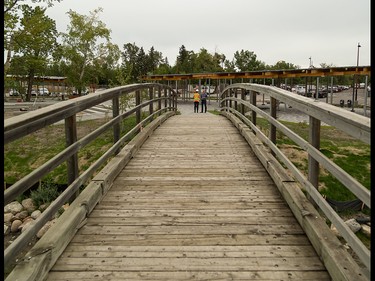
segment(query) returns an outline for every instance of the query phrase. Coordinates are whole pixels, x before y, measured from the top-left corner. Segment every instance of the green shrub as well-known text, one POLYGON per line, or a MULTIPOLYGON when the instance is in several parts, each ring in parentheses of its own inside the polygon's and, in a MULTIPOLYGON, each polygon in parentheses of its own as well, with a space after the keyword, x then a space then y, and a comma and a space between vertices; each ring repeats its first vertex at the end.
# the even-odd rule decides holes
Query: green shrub
POLYGON ((53 183, 52 179, 47 179, 47 180, 41 183, 36 190, 31 191, 31 192, 30 196, 37 208, 38 207, 44 204, 49 203, 56 199, 59 196, 60 192, 59 192, 57 184, 53 183))

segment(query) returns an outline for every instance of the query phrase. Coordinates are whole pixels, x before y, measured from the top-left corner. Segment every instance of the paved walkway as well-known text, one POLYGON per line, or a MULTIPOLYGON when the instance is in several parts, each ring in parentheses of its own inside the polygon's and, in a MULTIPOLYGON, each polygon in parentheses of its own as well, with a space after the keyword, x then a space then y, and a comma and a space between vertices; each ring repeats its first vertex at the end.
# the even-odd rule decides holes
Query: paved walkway
MULTIPOLYGON (((298 110, 290 107, 284 104, 280 104, 280 105, 277 111, 277 118, 280 120, 293 122, 300 123, 300 122, 309 123, 309 117, 298 110)), ((198 114, 194 113, 193 102, 191 101, 178 101, 178 110, 181 114, 185 115, 190 114, 198 114)), ((215 110, 219 110, 219 103, 213 100, 207 102, 207 110, 210 111, 215 110)), ((270 109, 270 105, 266 104, 262 105, 258 100, 258 107, 269 113, 270 109)), ((364 115, 364 108, 355 108, 355 113, 362 115, 364 115)), ((371 117, 371 110, 367 109, 366 113, 367 117, 371 117)), ((344 107, 342 108, 350 112, 352 108, 344 107)), ((201 110, 201 105, 198 109, 201 110)))

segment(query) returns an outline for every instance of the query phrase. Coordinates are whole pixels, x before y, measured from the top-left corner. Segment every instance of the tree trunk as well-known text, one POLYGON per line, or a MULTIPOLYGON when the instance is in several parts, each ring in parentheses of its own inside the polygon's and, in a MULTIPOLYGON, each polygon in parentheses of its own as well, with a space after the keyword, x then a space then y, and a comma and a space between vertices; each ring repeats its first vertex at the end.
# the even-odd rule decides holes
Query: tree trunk
POLYGON ((31 101, 31 94, 34 78, 34 72, 35 71, 31 70, 28 75, 28 85, 26 95, 26 101, 31 101))

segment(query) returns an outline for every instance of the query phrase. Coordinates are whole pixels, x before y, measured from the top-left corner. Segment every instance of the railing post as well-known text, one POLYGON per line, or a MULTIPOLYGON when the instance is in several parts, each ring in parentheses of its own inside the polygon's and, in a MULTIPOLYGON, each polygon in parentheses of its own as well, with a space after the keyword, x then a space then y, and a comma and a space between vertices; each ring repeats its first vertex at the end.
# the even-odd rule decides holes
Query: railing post
MULTIPOLYGON (((236 111, 238 110, 237 105, 238 107, 238 104, 236 100, 234 103, 234 107, 236 111)), ((236 99, 238 95, 237 93, 237 89, 235 89, 234 96, 236 99)))
MULTIPOLYGON (((149 90, 149 99, 150 101, 153 100, 154 92, 153 90, 155 89, 152 87, 151 87, 147 90, 149 90)), ((153 103, 152 101, 149 105, 149 115, 152 115, 153 113, 153 103)), ((154 118, 151 118, 151 122, 153 119, 154 118)))
MULTIPOLYGON (((321 121, 315 118, 310 116, 309 119, 309 141, 312 146, 319 150, 320 148, 320 131, 321 121)), ((317 161, 309 155, 308 158, 308 179, 313 186, 317 189, 318 189, 319 181, 319 162, 317 161)), ((315 202, 313 201, 309 195, 308 194, 308 198, 314 206, 317 206, 315 202)))
POLYGON ((164 97, 165 97, 164 102, 164 106, 166 109, 168 105, 167 96, 168 98, 167 90, 168 89, 164 88, 164 97))
MULTIPOLYGON (((112 114, 113 118, 117 117, 119 114, 120 109, 119 102, 119 96, 112 98, 112 114)), ((116 123, 118 124, 114 124, 113 129, 114 143, 116 143, 120 138, 120 123, 116 123)), ((118 154, 120 150, 119 148, 116 152, 116 154, 118 154)))
POLYGON ((161 103, 161 99, 160 99, 162 96, 161 90, 162 90, 161 86, 159 84, 158 89, 158 99, 159 97, 158 104, 158 110, 161 110, 161 105, 162 107, 161 103))
MULTIPOLYGON (((276 99, 272 97, 270 99, 270 115, 274 118, 276 119, 277 103, 276 99)), ((275 144, 276 144, 276 127, 272 124, 270 124, 270 137, 269 137, 271 141, 275 144)), ((275 156, 275 154, 272 150, 271 153, 271 154, 275 156)))
MULTIPOLYGON (((241 89, 241 100, 245 101, 245 90, 243 89, 241 89)), ((245 107, 244 104, 241 104, 240 109, 241 114, 244 115, 245 113, 245 109, 244 111, 245 107)))
POLYGON ((177 112, 178 96, 177 93, 174 97, 173 101, 174 101, 173 105, 175 113, 176 112, 177 112))
MULTIPOLYGON (((65 119, 65 129, 66 143, 66 147, 67 147, 73 144, 77 141, 77 132, 76 115, 74 114, 74 115, 69 117, 65 119)), ((79 176, 78 157, 78 153, 74 153, 67 161, 68 185, 69 185, 74 182, 74 180, 79 176)), ((70 198, 70 202, 72 202, 79 194, 79 190, 70 198)))
MULTIPOLYGON (((233 91, 232 88, 228 90, 230 91, 228 93, 230 98, 231 97, 233 96, 233 91)), ((230 101, 229 99, 229 107, 232 108, 233 108, 232 105, 233 104, 231 99, 230 101)))
MULTIPOLYGON (((252 105, 256 106, 256 99, 257 93, 253 91, 251 91, 251 100, 252 98, 251 103, 252 105)), ((256 124, 256 119, 257 115, 255 111, 253 109, 252 111, 252 122, 255 126, 256 124)))
MULTIPOLYGON (((136 106, 140 105, 141 103, 141 97, 140 92, 138 89, 135 93, 136 97, 136 106)), ((141 108, 138 108, 136 112, 136 122, 138 125, 141 121, 141 108)))
POLYGON ((168 111, 171 111, 172 100, 170 99, 172 99, 171 95, 171 91, 169 88, 167 92, 168 94, 168 111))

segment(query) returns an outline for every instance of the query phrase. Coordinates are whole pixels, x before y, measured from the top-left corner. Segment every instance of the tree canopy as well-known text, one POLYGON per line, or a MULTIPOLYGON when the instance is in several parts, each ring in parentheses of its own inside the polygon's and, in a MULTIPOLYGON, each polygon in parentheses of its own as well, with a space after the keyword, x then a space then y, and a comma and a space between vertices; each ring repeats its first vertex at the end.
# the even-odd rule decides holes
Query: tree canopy
POLYGON ((253 51, 241 49, 233 54, 233 59, 229 60, 225 55, 217 52, 212 53, 202 46, 198 52, 188 49, 182 44, 173 65, 168 64, 170 60, 152 46, 148 51, 134 42, 124 42, 122 49, 117 45, 111 42, 111 31, 100 18, 100 13, 104 10, 99 7, 87 15, 83 15, 71 10, 68 13, 70 21, 65 33, 57 34, 55 26, 55 21, 45 16, 45 9, 61 0, 30 0, 37 5, 35 9, 25 4, 26 0, 4 0, 4 49, 8 51, 4 68, 4 74, 8 73, 32 76, 37 74, 67 76, 68 84, 73 87, 81 94, 84 88, 93 84, 98 84, 112 86, 139 82, 139 76, 154 74, 224 72, 288 69, 296 69, 300 67, 280 59, 275 65, 268 65, 261 61, 253 51), (45 4, 43 9, 39 4, 45 4))

